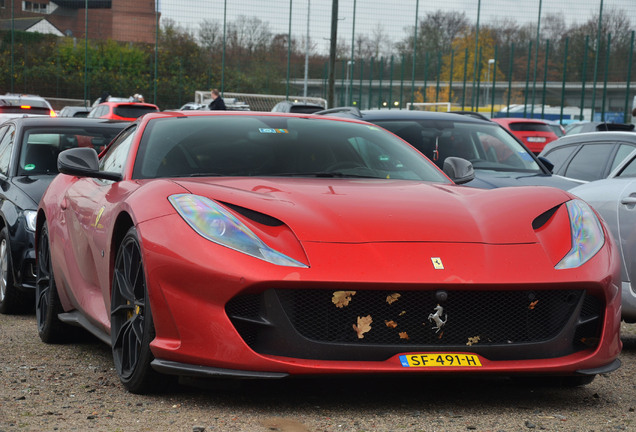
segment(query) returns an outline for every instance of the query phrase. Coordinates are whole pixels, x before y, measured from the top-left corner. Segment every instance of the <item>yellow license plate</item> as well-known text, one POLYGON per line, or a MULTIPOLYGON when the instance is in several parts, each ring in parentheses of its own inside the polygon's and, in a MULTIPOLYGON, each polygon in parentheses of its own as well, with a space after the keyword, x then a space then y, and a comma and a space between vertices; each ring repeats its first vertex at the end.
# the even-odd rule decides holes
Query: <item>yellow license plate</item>
POLYGON ((445 353, 429 353, 425 354, 418 354, 400 355, 399 358, 403 367, 482 367, 481 363, 478 356, 473 354, 445 353))

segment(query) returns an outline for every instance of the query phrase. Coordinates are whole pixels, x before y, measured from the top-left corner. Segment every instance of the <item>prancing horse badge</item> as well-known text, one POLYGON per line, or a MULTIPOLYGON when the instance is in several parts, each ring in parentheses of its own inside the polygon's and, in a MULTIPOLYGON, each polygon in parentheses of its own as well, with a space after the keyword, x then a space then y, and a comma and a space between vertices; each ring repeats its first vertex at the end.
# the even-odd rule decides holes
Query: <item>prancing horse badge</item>
POLYGON ((435 269, 439 270, 443 270, 444 268, 441 258, 437 257, 431 257, 431 260, 435 269))

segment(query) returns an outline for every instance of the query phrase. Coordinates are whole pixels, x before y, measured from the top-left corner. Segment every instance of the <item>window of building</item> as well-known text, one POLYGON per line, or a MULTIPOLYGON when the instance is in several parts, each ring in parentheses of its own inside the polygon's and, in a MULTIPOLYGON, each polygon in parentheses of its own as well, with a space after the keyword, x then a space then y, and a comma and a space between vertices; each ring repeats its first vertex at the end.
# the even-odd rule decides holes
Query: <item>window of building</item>
MULTIPOLYGON (((23 1, 22 4, 22 9, 23 11, 39 13, 47 13, 47 6, 49 6, 45 3, 43 3, 28 1, 23 1)), ((4 2, 7 0, 0 0, 3 8, 4 6, 4 2)))

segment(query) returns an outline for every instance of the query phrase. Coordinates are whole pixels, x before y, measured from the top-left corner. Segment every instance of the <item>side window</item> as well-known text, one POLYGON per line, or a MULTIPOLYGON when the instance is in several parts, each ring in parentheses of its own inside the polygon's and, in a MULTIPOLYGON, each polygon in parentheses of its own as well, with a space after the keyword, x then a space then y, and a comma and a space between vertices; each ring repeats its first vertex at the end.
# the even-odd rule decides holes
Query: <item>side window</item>
POLYGON ((573 157, 564 174, 567 177, 589 181, 597 180, 602 178, 607 159, 608 149, 607 144, 589 144, 583 146, 579 152, 573 157))
POLYGON ((621 144, 619 147, 617 152, 613 160, 611 165, 610 172, 611 172, 630 154, 636 147, 626 144, 621 144))
POLYGON ((13 126, 8 126, 8 128, 4 134, 0 143, 0 173, 8 177, 11 157, 13 146, 14 145, 15 127, 13 126))
POLYGON ((114 172, 122 174, 125 166, 131 144, 132 143, 136 126, 129 129, 120 136, 109 148, 100 160, 100 170, 103 171, 114 172))
POLYGON ((555 167, 555 173, 559 172, 565 162, 570 156, 578 147, 575 145, 570 145, 557 148, 543 156, 550 161, 555 167))
POLYGON ((616 176, 618 177, 636 177, 636 158, 633 158, 629 164, 616 176))

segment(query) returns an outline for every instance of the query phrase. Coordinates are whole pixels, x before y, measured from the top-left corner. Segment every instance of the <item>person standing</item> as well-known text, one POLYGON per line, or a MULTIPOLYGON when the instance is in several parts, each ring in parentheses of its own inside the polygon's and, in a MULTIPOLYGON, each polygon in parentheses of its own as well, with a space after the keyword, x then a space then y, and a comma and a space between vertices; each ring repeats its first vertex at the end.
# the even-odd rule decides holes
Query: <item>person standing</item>
POLYGON ((214 89, 211 91, 212 103, 211 101, 208 107, 211 110, 225 110, 227 109, 223 99, 220 95, 218 89, 214 89))

